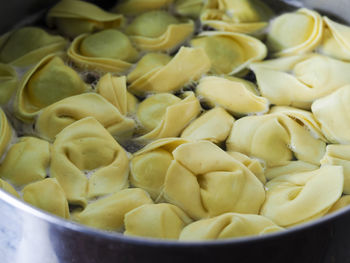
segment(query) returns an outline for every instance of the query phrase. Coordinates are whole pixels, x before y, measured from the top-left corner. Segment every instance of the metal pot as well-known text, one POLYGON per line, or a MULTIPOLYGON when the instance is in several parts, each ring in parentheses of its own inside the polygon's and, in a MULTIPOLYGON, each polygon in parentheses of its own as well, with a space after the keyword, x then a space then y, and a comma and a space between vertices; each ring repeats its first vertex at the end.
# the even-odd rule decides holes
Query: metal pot
MULTIPOLYGON (((195 242, 190 243, 127 237, 117 233, 108 233, 80 225, 57 217, 30 206, 0 190, 0 263, 78 263, 167 262, 235 262, 243 263, 247 262, 292 263, 309 263, 350 262, 350 207, 312 222, 295 227, 286 231, 263 236, 256 236, 223 241, 195 242)), ((12 0, 1 5, 0 16, 0 31, 8 30, 10 25, 24 15, 28 15, 58 1, 28 1, 12 0)), ((305 5, 339 17, 345 21, 350 22, 350 16, 346 15, 350 6, 350 2, 346 0, 305 0, 305 5)), ((273 6, 281 10, 281 1, 267 0, 273 6)), ((113 1, 95 1, 107 6, 113 1)), ((287 8, 284 4, 282 9, 287 8)))

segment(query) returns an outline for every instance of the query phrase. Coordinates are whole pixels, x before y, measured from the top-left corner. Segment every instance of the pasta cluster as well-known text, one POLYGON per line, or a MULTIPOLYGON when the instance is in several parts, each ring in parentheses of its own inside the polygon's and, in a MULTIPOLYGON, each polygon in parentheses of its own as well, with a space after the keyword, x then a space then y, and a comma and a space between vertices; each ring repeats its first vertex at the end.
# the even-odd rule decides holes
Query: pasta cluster
POLYGON ((60 217, 102 230, 119 232, 125 235, 186 241, 221 239, 268 234, 319 218, 350 204, 350 73, 350 28, 305 7, 288 13, 277 14, 261 0, 129 0, 119 1, 112 10, 106 11, 90 3, 78 0, 61 0, 46 13, 45 25, 26 26, 9 32, 0 37, 0 188, 34 206, 60 217))

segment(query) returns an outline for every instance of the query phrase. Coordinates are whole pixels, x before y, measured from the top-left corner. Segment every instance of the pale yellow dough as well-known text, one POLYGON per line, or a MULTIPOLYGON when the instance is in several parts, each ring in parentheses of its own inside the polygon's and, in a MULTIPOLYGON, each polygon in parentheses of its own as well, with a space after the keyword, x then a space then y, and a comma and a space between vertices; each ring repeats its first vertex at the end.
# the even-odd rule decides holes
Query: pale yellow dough
POLYGON ((69 218, 69 212, 68 203, 66 198, 65 193, 60 185, 55 178, 48 178, 43 180, 29 184, 24 187, 22 191, 23 195, 23 200, 28 203, 55 215, 65 218, 69 218))
POLYGON ((71 124, 65 128, 57 135, 53 145, 50 172, 51 176, 56 178, 64 190, 69 203, 76 204, 85 207, 89 199, 102 196, 116 192, 128 187, 129 160, 126 152, 101 124, 97 120, 92 117, 87 117, 71 124), (87 177, 86 173, 90 174, 87 177))
POLYGON ((343 60, 350 61, 350 27, 336 22, 325 16, 323 19, 326 27, 325 28, 321 45, 318 47, 318 51, 324 54, 338 59, 343 60))
MULTIPOLYGON (((168 62, 167 56, 161 55, 146 55, 147 59, 140 67, 136 67, 137 72, 133 74, 133 72, 129 75, 128 80, 135 79, 130 85, 129 88, 133 93, 142 94, 149 92, 157 93, 166 92, 172 92, 180 90, 184 85, 199 79, 201 75, 207 73, 211 67, 211 63, 208 56, 202 48, 195 48, 181 47, 175 56, 168 62), (159 66, 155 68, 152 67, 155 64, 159 66)), ((144 60, 141 58, 140 63, 144 60)))
POLYGON ((76 71, 64 64, 64 61, 59 56, 49 55, 44 58, 26 73, 21 82, 15 98, 14 108, 16 116, 24 122, 33 122, 40 110, 52 104, 65 98, 85 92, 90 88, 85 84, 76 71))
POLYGON ((265 192, 262 184, 252 172, 241 163, 214 144, 208 141, 198 141, 192 142, 177 138, 171 138, 167 139, 162 139, 149 144, 143 149, 135 154, 131 162, 131 181, 135 186, 143 188, 147 190, 151 189, 156 200, 164 200, 177 206, 184 210, 190 217, 197 220, 203 218, 215 216, 227 212, 258 213, 261 205, 264 200, 265 192), (162 163, 161 167, 158 163, 162 163))
POLYGON ((325 165, 319 169, 309 172, 282 175, 270 181, 266 185, 267 190, 265 203, 261 209, 261 215, 269 218, 279 225, 284 227, 288 227, 321 217, 326 213, 341 196, 343 189, 343 183, 344 179, 342 166, 325 165))
POLYGON ((137 116, 144 128, 146 129, 147 133, 137 139, 144 140, 157 139, 169 137, 177 137, 188 124, 199 115, 201 108, 198 99, 195 97, 193 92, 185 92, 182 99, 170 94, 156 94, 149 97, 139 104, 137 116))
POLYGON ((293 160, 294 156, 299 160, 311 163, 317 165, 325 152, 326 144, 317 127, 310 124, 315 122, 311 113, 301 110, 297 110, 300 115, 294 114, 293 109, 286 110, 282 109, 277 111, 261 116, 252 116, 244 117, 236 121, 226 143, 228 151, 237 151, 247 155, 256 157, 265 161, 269 167, 284 165, 287 162, 293 160))
POLYGON ((171 204, 162 203, 160 204, 146 204, 132 210, 125 215, 125 230, 124 235, 134 236, 138 236, 154 238, 171 239, 178 239, 182 229, 192 221, 181 209, 171 204))
POLYGON ((30 66, 38 62, 46 56, 50 54, 59 52, 64 51, 67 45, 67 41, 63 37, 59 36, 50 35, 45 31, 37 27, 25 27, 9 32, 0 37, 0 62, 13 65, 19 67, 25 67, 30 66))
POLYGON ((12 138, 13 134, 12 128, 2 108, 0 108, 0 156, 1 158, 7 149, 12 138))
POLYGON ((260 161, 257 159, 251 158, 246 155, 239 152, 229 151, 228 154, 247 167, 264 185, 266 183, 265 170, 264 164, 260 161))
POLYGON ((273 16, 273 12, 263 1, 257 0, 210 0, 212 1, 207 1, 200 16, 201 23, 206 26, 209 26, 217 30, 249 34, 260 34, 263 29, 268 25, 268 20, 273 16))
POLYGON ((272 104, 290 106, 306 109, 310 109, 312 102, 317 99, 329 94, 345 85, 350 84, 350 75, 346 73, 350 70, 350 64, 342 61, 318 54, 311 53, 303 55, 293 56, 263 61, 258 63, 253 63, 250 67, 256 75, 258 87, 262 95, 268 99, 272 104))
POLYGON ((17 74, 14 68, 9 65, 3 64, 0 63, 0 105, 6 104, 12 97, 16 92, 18 84, 18 81, 17 74))
POLYGON ((173 152, 174 160, 169 167, 165 180, 164 189, 164 196, 167 201, 176 205, 181 208, 194 219, 198 219, 216 216, 226 212, 248 213, 257 214, 261 205, 265 198, 265 192, 262 184, 252 172, 241 163, 214 144, 208 141, 200 141, 196 142, 190 142, 179 146, 173 152))
POLYGON ((303 8, 291 13, 285 13, 272 20, 269 31, 267 35, 267 46, 274 56, 284 56, 300 54, 309 52, 315 49, 321 42, 323 34, 323 21, 321 16, 315 11, 303 8))
POLYGON ((185 139, 192 140, 208 140, 214 143, 220 143, 225 141, 229 134, 231 130, 234 123, 234 118, 224 109, 220 107, 216 107, 204 113, 199 117, 189 124, 182 132, 180 137, 185 139))
POLYGON ((350 126, 349 120, 350 114, 350 107, 349 103, 350 95, 350 85, 347 85, 335 91, 329 95, 314 101, 311 108, 314 115, 320 124, 323 133, 329 141, 333 143, 348 144, 350 143, 350 132, 349 134, 350 126))
POLYGON ((162 10, 157 10, 144 13, 136 18, 126 29, 126 33, 129 35, 131 40, 139 49, 147 51, 170 51, 182 44, 182 43, 194 33, 194 22, 191 20, 185 20, 183 21, 178 19, 167 12, 162 10))
POLYGON ((102 96, 118 109, 122 115, 126 115, 129 113, 135 113, 137 107, 138 101, 136 97, 127 91, 126 76, 117 77, 113 76, 109 73, 108 73, 102 76, 97 84, 96 88, 96 92, 102 96))
POLYGON ((259 40, 244 34, 227 32, 210 31, 201 33, 190 41, 191 46, 199 48, 203 48, 210 59, 211 63, 211 71, 216 74, 222 74, 233 75, 241 72, 253 62, 263 60, 267 54, 266 46, 259 40))
POLYGON ((183 16, 187 16, 195 18, 198 18, 204 6, 204 2, 201 0, 176 0, 174 5, 174 9, 176 13, 181 15, 183 16))
POLYGON ((328 210, 328 214, 336 212, 344 208, 348 208, 348 207, 350 204, 350 195, 344 195, 328 210))
POLYGON ((124 19, 123 15, 119 14, 110 13, 105 11, 97 6, 87 2, 77 0, 73 1, 69 0, 62 0, 49 10, 46 18, 48 26, 56 26, 59 32, 64 35, 73 38, 84 33, 90 33, 99 30, 110 28, 117 28, 121 27, 124 23, 124 19))
POLYGON ((264 113, 269 110, 269 103, 267 99, 257 95, 254 89, 254 84, 239 78, 227 78, 212 76, 208 76, 201 79, 198 86, 196 88, 196 94, 207 102, 209 102, 211 106, 221 106, 236 116, 251 114, 264 113))
POLYGON ((50 159, 50 144, 46 141, 33 137, 21 137, 18 142, 12 145, 5 157, 0 166, 0 177, 7 180, 14 186, 21 187, 29 183, 37 181, 42 180, 47 176, 47 172, 46 172, 49 167, 50 159))
POLYGON ((146 12, 151 10, 155 10, 167 7, 168 6, 172 3, 173 3, 173 0, 125 0, 118 2, 118 3, 113 9, 115 12, 120 13, 127 15, 134 15, 146 12))
POLYGON ((85 93, 78 95, 69 97, 53 104, 41 111, 36 122, 36 130, 41 137, 51 141, 53 141, 56 135, 63 129, 74 122, 87 117, 93 117, 97 120, 115 137, 122 138, 131 136, 135 126, 135 121, 121 114, 117 107, 116 107, 99 94, 93 93, 85 93))
POLYGON ((20 198, 19 194, 17 192, 14 188, 14 187, 4 180, 3 181, 0 177, 0 189, 1 189, 10 194, 18 198, 20 198))
POLYGON ((244 236, 261 235, 284 230, 266 217, 259 215, 248 214, 228 213, 223 214, 209 219, 205 219, 194 222, 185 227, 182 232, 179 239, 182 241, 193 241, 206 240, 223 239, 243 237, 244 236))
POLYGON ((313 164, 307 162, 301 161, 287 161, 287 162, 279 166, 269 167, 267 167, 265 171, 265 175, 268 180, 271 180, 279 176, 281 176, 287 174, 291 174, 305 172, 311 171, 315 170, 319 168, 319 165, 313 164))
POLYGON ((172 152, 178 145, 182 144, 187 142, 187 140, 178 138, 167 138, 157 140, 147 145, 142 149, 135 153, 130 163, 130 174, 129 179, 132 185, 143 189, 147 191, 154 200, 158 201, 163 199, 162 195, 163 187, 167 171, 173 159, 172 152))
POLYGON ((136 188, 132 188, 128 189, 125 189, 98 200, 87 205, 84 210, 73 215, 74 220, 82 224, 92 227, 104 230, 115 231, 121 231, 124 226, 124 217, 127 213, 140 206, 153 203, 148 194, 144 190, 136 188))
POLYGON ((80 68, 85 69, 102 72, 109 72, 119 74, 125 73, 132 65, 131 63, 135 62, 138 58, 139 54, 137 50, 133 46, 128 37, 123 33, 115 29, 108 29, 92 34, 82 34, 74 39, 67 52, 68 57, 80 68))
POLYGON ((329 144, 326 148, 326 152, 324 156, 321 160, 320 163, 323 165, 338 165, 343 167, 344 177, 344 188, 343 190, 344 194, 350 194, 350 145, 333 144, 329 144))

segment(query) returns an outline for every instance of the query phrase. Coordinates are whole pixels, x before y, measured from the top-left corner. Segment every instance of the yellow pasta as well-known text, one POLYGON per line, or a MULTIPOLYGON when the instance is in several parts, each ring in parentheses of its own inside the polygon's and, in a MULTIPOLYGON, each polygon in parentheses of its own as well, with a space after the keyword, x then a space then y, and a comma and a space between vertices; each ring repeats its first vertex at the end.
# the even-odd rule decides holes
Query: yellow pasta
POLYGON ((114 139, 109 133, 97 120, 92 117, 88 117, 75 122, 64 129, 57 135, 52 148, 52 156, 50 170, 51 176, 57 178, 65 193, 69 202, 73 204, 77 204, 85 207, 89 199, 113 193, 128 187, 129 160, 125 151, 114 139))
POLYGON ((87 205, 85 209, 81 212, 74 214, 74 218, 76 221, 85 225, 97 228, 104 230, 116 231, 120 231, 124 226, 124 217, 127 213, 140 206, 147 204, 152 204, 152 200, 151 200, 146 192, 141 189, 135 188, 130 189, 125 189, 98 200, 87 205))
POLYGON ((22 80, 15 99, 15 112, 17 117, 26 122, 33 122, 36 116, 41 109, 65 98, 85 92, 89 88, 75 71, 64 63, 60 57, 53 55, 49 55, 41 60, 38 64, 26 73, 22 80))
POLYGON ((133 46, 128 37, 123 33, 115 29, 108 29, 92 34, 84 34, 75 38, 68 50, 67 55, 75 64, 81 68, 91 70, 105 72, 111 72, 120 74, 128 70, 134 62, 138 59, 139 53, 133 46))
POLYGON ((90 33, 99 30, 110 28, 118 28, 122 26, 124 22, 124 18, 123 15, 111 13, 105 11, 101 9, 97 6, 87 2, 77 0, 73 1, 69 0, 62 0, 50 9, 46 17, 47 23, 51 28, 54 24, 60 33, 66 36, 73 38, 79 35, 86 33, 90 33))
POLYGON ((170 51, 177 47, 190 37, 194 31, 194 22, 191 20, 182 21, 171 15, 165 11, 150 11, 139 16, 126 28, 126 32, 130 37, 131 40, 139 49, 149 51, 170 51))
POLYGON ((56 53, 64 50, 67 44, 67 42, 63 37, 59 36, 50 35, 45 31, 37 27, 25 27, 9 32, 0 37, 0 62, 20 67, 24 67, 32 65, 38 62, 46 56, 52 53, 56 53))
POLYGON ((69 212, 68 203, 66 198, 65 193, 60 185, 57 181, 58 180, 51 178, 29 184, 22 189, 23 196, 23 200, 28 203, 46 211, 58 216, 65 218, 69 218, 69 212))
POLYGON ((42 180, 47 176, 47 170, 49 167, 50 159, 50 144, 46 141, 33 137, 22 137, 19 141, 10 148, 3 161, 0 166, 0 177, 9 181, 15 186, 23 186, 29 183, 37 181, 42 180))
POLYGON ((257 235, 261 235, 283 230, 283 229, 267 218, 259 215, 248 214, 228 213, 223 214, 209 219, 200 220, 190 224, 183 229, 180 236, 180 240, 187 241, 212 240, 217 239, 222 239, 235 238, 245 236, 257 235))
POLYGON ((292 13, 287 13, 277 17, 272 22, 267 37, 267 45, 271 52, 276 56, 294 55, 309 52, 315 49, 321 43, 323 32, 323 21, 321 16, 317 12, 304 8, 292 13))
POLYGON ((287 227, 302 223, 323 216, 341 196, 343 189, 343 182, 344 180, 342 167, 329 165, 313 171, 291 174, 287 174, 277 177, 266 184, 267 189, 265 202, 261 210, 262 215, 269 218, 275 222, 280 226, 287 227))
POLYGON ((132 210, 125 215, 125 230, 124 234, 131 236, 139 236, 156 238, 171 239, 178 239, 179 236, 183 228, 187 225, 193 221, 182 211, 182 210, 175 206, 170 204, 163 203, 159 204, 146 204, 136 208, 132 210))

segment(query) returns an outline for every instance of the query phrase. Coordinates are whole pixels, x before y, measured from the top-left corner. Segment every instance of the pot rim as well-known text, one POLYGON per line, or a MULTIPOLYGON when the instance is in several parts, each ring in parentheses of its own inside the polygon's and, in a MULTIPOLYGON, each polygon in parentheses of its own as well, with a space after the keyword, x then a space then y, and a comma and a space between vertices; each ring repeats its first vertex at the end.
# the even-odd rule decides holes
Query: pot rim
POLYGON ((158 246, 167 247, 188 247, 207 246, 240 245, 250 243, 263 242, 274 239, 279 239, 291 234, 303 231, 308 228, 317 227, 335 220, 345 214, 350 213, 350 206, 347 207, 326 215, 318 219, 297 225, 285 230, 258 236, 257 235, 253 236, 240 237, 228 239, 197 241, 185 241, 161 239, 141 237, 131 236, 126 236, 121 233, 101 230, 80 224, 71 220, 62 218, 35 207, 15 197, 1 189, 0 190, 0 200, 1 200, 21 211, 29 214, 50 224, 65 228, 66 230, 83 233, 94 238, 100 238, 108 240, 112 242, 116 241, 138 245, 158 246))

